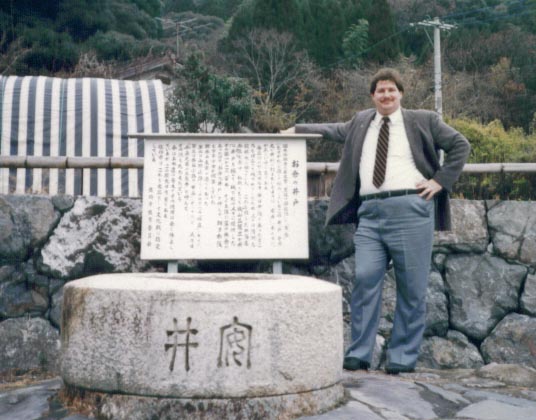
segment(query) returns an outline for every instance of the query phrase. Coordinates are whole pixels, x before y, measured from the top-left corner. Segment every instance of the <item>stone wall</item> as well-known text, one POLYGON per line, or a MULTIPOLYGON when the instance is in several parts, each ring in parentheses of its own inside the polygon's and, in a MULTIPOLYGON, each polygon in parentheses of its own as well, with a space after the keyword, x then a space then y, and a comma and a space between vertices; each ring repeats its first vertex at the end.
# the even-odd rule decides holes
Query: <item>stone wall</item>
MULTIPOLYGON (((0 196, 0 371, 42 368, 55 372, 58 366, 60 317, 64 283, 71 280, 99 273, 165 271, 165 263, 140 261, 139 256, 141 224, 141 199, 55 196, 0 196)), ((428 298, 427 326, 419 366, 437 368, 477 367, 491 362, 517 363, 536 368, 536 203, 452 200, 454 228, 452 232, 436 234, 428 298)), ((344 289, 342 307, 345 320, 349 320, 349 301, 355 262, 353 256, 353 225, 324 228, 324 218, 327 207, 327 200, 314 200, 309 204, 310 256, 309 261, 286 261, 284 272, 313 276, 338 284, 344 289)), ((393 275, 389 270, 384 283, 383 308, 374 367, 381 367, 394 313, 396 287, 393 275)), ((270 271, 270 262, 202 262, 182 261, 180 271, 270 271)))

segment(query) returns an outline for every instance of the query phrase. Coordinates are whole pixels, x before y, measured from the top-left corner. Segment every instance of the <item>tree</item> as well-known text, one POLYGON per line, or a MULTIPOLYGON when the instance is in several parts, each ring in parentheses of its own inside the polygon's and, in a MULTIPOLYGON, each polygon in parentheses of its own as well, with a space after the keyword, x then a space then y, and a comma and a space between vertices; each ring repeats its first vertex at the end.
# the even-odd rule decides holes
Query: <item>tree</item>
POLYGON ((238 8, 244 1, 242 0, 168 0, 164 2, 164 11, 166 14, 172 12, 186 12, 188 11, 198 13, 203 15, 216 16, 226 20, 233 16, 238 8))
POLYGON ((344 34, 350 25, 357 23, 359 18, 365 17, 361 14, 361 2, 354 0, 245 0, 233 18, 226 44, 228 50, 234 40, 244 37, 250 32, 261 29, 273 30, 292 34, 297 48, 307 50, 309 57, 322 67, 330 67, 338 65, 343 59, 342 43, 344 34))
POLYGON ((155 17, 160 15, 162 10, 162 5, 160 0, 131 0, 133 3, 137 5, 139 9, 145 12, 149 15, 153 17, 155 17))
POLYGON ((288 33, 280 33, 274 30, 253 30, 241 38, 233 42, 234 53, 231 57, 235 74, 247 78, 255 90, 257 115, 271 123, 261 124, 256 128, 270 131, 274 131, 288 125, 313 106, 315 101, 312 97, 317 89, 312 89, 317 79, 317 72, 313 64, 309 59, 306 53, 298 50, 292 35, 288 33))
POLYGON ((251 88, 245 81, 237 78, 220 76, 210 73, 209 69, 201 63, 201 57, 197 54, 192 54, 187 59, 183 69, 179 73, 178 84, 173 94, 169 99, 168 113, 167 117, 173 131, 188 132, 208 131, 213 132, 219 129, 225 132, 236 132, 251 119, 253 105, 251 88))
POLYGON ((59 33, 42 25, 26 28, 20 37, 21 43, 27 50, 20 58, 15 65, 15 68, 19 74, 33 74, 52 73, 60 71, 69 71, 73 69, 78 61, 79 57, 79 52, 78 47, 67 33, 59 33))
POLYGON ((369 41, 371 46, 367 56, 371 59, 383 63, 389 60, 397 57, 400 51, 399 40, 397 37, 393 36, 396 32, 396 27, 393 15, 387 0, 375 0, 370 8, 370 12, 366 17, 369 23, 369 41))
POLYGON ((307 60, 305 54, 298 52, 290 33, 280 33, 273 30, 254 30, 233 43, 236 53, 233 57, 235 61, 237 70, 240 75, 247 78, 261 95, 264 103, 275 102, 285 102, 299 79, 303 79, 308 71, 306 64, 307 60))
POLYGON ((366 49, 368 45, 368 34, 369 28, 368 21, 364 19, 360 19, 357 24, 353 24, 346 32, 343 41, 343 47, 344 55, 348 64, 358 66, 362 63, 366 49))
POLYGON ((84 41, 98 31, 106 31, 111 28, 114 22, 114 17, 110 10, 110 0, 63 0, 60 5, 60 10, 58 16, 57 23, 59 31, 67 31, 75 41, 84 41))

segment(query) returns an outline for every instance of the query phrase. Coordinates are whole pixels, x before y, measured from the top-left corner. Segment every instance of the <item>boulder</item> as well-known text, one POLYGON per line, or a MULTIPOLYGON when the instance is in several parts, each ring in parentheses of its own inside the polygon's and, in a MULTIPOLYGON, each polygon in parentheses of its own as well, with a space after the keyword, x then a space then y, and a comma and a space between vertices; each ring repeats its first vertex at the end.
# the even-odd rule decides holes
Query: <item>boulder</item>
MULTIPOLYGON (((448 306, 447 297, 445 293, 445 286, 441 275, 437 272, 431 270, 429 278, 429 284, 427 292, 427 315, 425 335, 437 335, 444 336, 447 332, 449 323, 448 306)), ((350 306, 351 296, 355 274, 355 259, 353 255, 331 268, 329 275, 325 279, 341 286, 343 293, 343 314, 350 314, 351 310, 350 306)), ((382 294, 382 313, 379 328, 379 333, 384 337, 389 337, 394 317, 396 302, 396 284, 392 267, 385 275, 382 294)))
POLYGON ((69 279, 81 277, 96 273, 119 272, 134 272, 142 270, 147 265, 140 260, 141 204, 140 199, 131 199, 123 198, 107 199, 96 197, 79 197, 70 211, 64 214, 58 226, 42 250, 39 268, 44 272, 58 278, 69 279))
POLYGON ((60 347, 59 334, 57 330, 53 328, 49 322, 41 318, 15 318, 0 322, 0 362, 0 370, 5 371, 12 369, 28 370, 33 369, 41 369, 56 373, 58 372, 60 347))
POLYGON ((534 368, 536 368, 536 319, 529 316, 513 313, 506 316, 495 328, 489 336, 484 341, 481 346, 482 353, 486 362, 507 363, 520 364, 534 368))
POLYGON ((525 313, 532 316, 536 316, 536 275, 532 274, 529 274, 526 280, 524 290, 521 297, 520 304, 521 310, 525 313))
POLYGON ((394 318, 396 303, 396 284, 393 270, 392 268, 385 274, 382 292, 382 304, 381 317, 378 331, 380 335, 386 338, 390 337, 394 318))
POLYGON ((458 252, 469 252, 484 253, 488 245, 489 238, 486 220, 486 209, 483 201, 463 200, 451 199, 452 231, 439 231, 435 233, 434 246, 437 249, 445 249, 458 252))
MULTIPOLYGON (((426 299, 427 305, 426 325, 425 336, 436 335, 444 336, 447 332, 449 324, 448 305, 444 282, 439 272, 431 271, 429 275, 429 282, 426 299)), ((396 284, 394 270, 390 269, 385 276, 382 294, 382 312, 379 329, 380 334, 386 338, 390 335, 392 324, 394 320, 396 304, 396 284)))
POLYGON ((430 273, 426 301, 427 301, 426 318, 426 328, 424 334, 426 336, 430 336, 434 335, 439 336, 445 336, 447 333, 449 325, 448 300, 445 293, 446 291, 444 282, 442 276, 437 272, 433 271, 430 273))
POLYGON ((30 245, 32 248, 44 243, 58 222, 60 217, 60 212, 56 211, 50 197, 31 195, 6 195, 5 198, 23 219, 28 225, 30 232, 30 245))
POLYGON ((30 245, 32 238, 31 226, 25 216, 20 210, 13 207, 4 195, 0 200, 0 262, 12 264, 26 260, 30 252, 30 245))
POLYGON ((486 254, 480 256, 472 255, 450 255, 446 262, 446 284, 448 293, 450 297, 450 321, 452 326, 474 340, 480 341, 484 339, 500 320, 508 313, 517 309, 521 285, 527 273, 527 269, 521 265, 510 264, 499 258, 486 254))
POLYGON ((505 364, 491 363, 478 369, 476 373, 478 377, 495 380, 511 386, 524 387, 531 389, 536 389, 536 369, 525 366, 514 364, 505 364))
POLYGON ((19 317, 25 314, 38 315, 44 314, 48 308, 48 296, 46 292, 47 289, 33 288, 26 280, 25 273, 21 267, 9 266, 2 266, 0 269, 0 319, 5 318, 12 318, 19 317))
POLYGON ((309 260, 311 265, 334 265, 353 254, 354 250, 353 238, 354 230, 354 224, 325 226, 325 220, 328 204, 328 200, 317 199, 319 200, 309 200, 309 205, 308 209, 309 215, 309 260))
POLYGON ((495 252, 507 259, 512 260, 518 260, 523 263, 536 267, 536 202, 504 201, 491 208, 488 213, 488 223, 491 237, 494 247, 495 252))
POLYGON ((325 279, 340 286, 342 288, 343 304, 343 313, 348 314, 351 312, 350 305, 353 286, 355 279, 355 258, 353 255, 331 267, 328 276, 321 276, 325 279))
POLYGON ((437 369, 468 368, 475 368, 483 365, 484 361, 476 346, 470 343, 467 337, 458 331, 449 330, 446 337, 432 337, 426 338, 423 342, 417 366, 426 368, 437 369))
POLYGON ((57 195, 52 197, 52 202, 55 208, 62 213, 63 213, 69 210, 73 207, 76 198, 70 195, 57 195))
POLYGON ((49 313, 49 317, 50 321, 55 327, 60 328, 61 322, 61 314, 63 303, 63 288, 62 288, 52 295, 51 300, 51 304, 49 313))

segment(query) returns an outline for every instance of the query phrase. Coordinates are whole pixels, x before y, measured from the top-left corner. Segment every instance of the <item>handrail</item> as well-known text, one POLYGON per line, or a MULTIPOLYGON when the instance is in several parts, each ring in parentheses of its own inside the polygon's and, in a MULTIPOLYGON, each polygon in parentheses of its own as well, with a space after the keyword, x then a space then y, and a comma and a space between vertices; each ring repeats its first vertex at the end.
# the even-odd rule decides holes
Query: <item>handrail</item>
MULTIPOLYGON (((116 157, 61 157, 39 156, 0 156, 0 168, 55 168, 62 169, 80 168, 130 169, 142 169, 144 165, 144 158, 116 157)), ((536 173, 536 163, 515 163, 506 162, 502 163, 476 163, 466 164, 463 169, 464 173, 478 174, 479 173, 536 173)), ((336 173, 339 166, 339 162, 307 162, 307 168, 308 174, 315 175, 332 173, 336 173)))

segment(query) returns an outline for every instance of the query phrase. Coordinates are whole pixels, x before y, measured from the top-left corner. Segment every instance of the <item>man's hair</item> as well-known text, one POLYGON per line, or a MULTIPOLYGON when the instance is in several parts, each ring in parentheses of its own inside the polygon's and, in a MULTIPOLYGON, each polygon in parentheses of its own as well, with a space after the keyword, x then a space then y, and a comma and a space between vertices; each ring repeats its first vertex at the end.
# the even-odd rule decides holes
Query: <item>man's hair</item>
POLYGON ((391 81, 395 83, 397 87, 400 92, 404 92, 404 88, 400 74, 395 69, 387 68, 383 68, 378 71, 373 77, 370 84, 370 94, 374 94, 378 81, 391 81))

